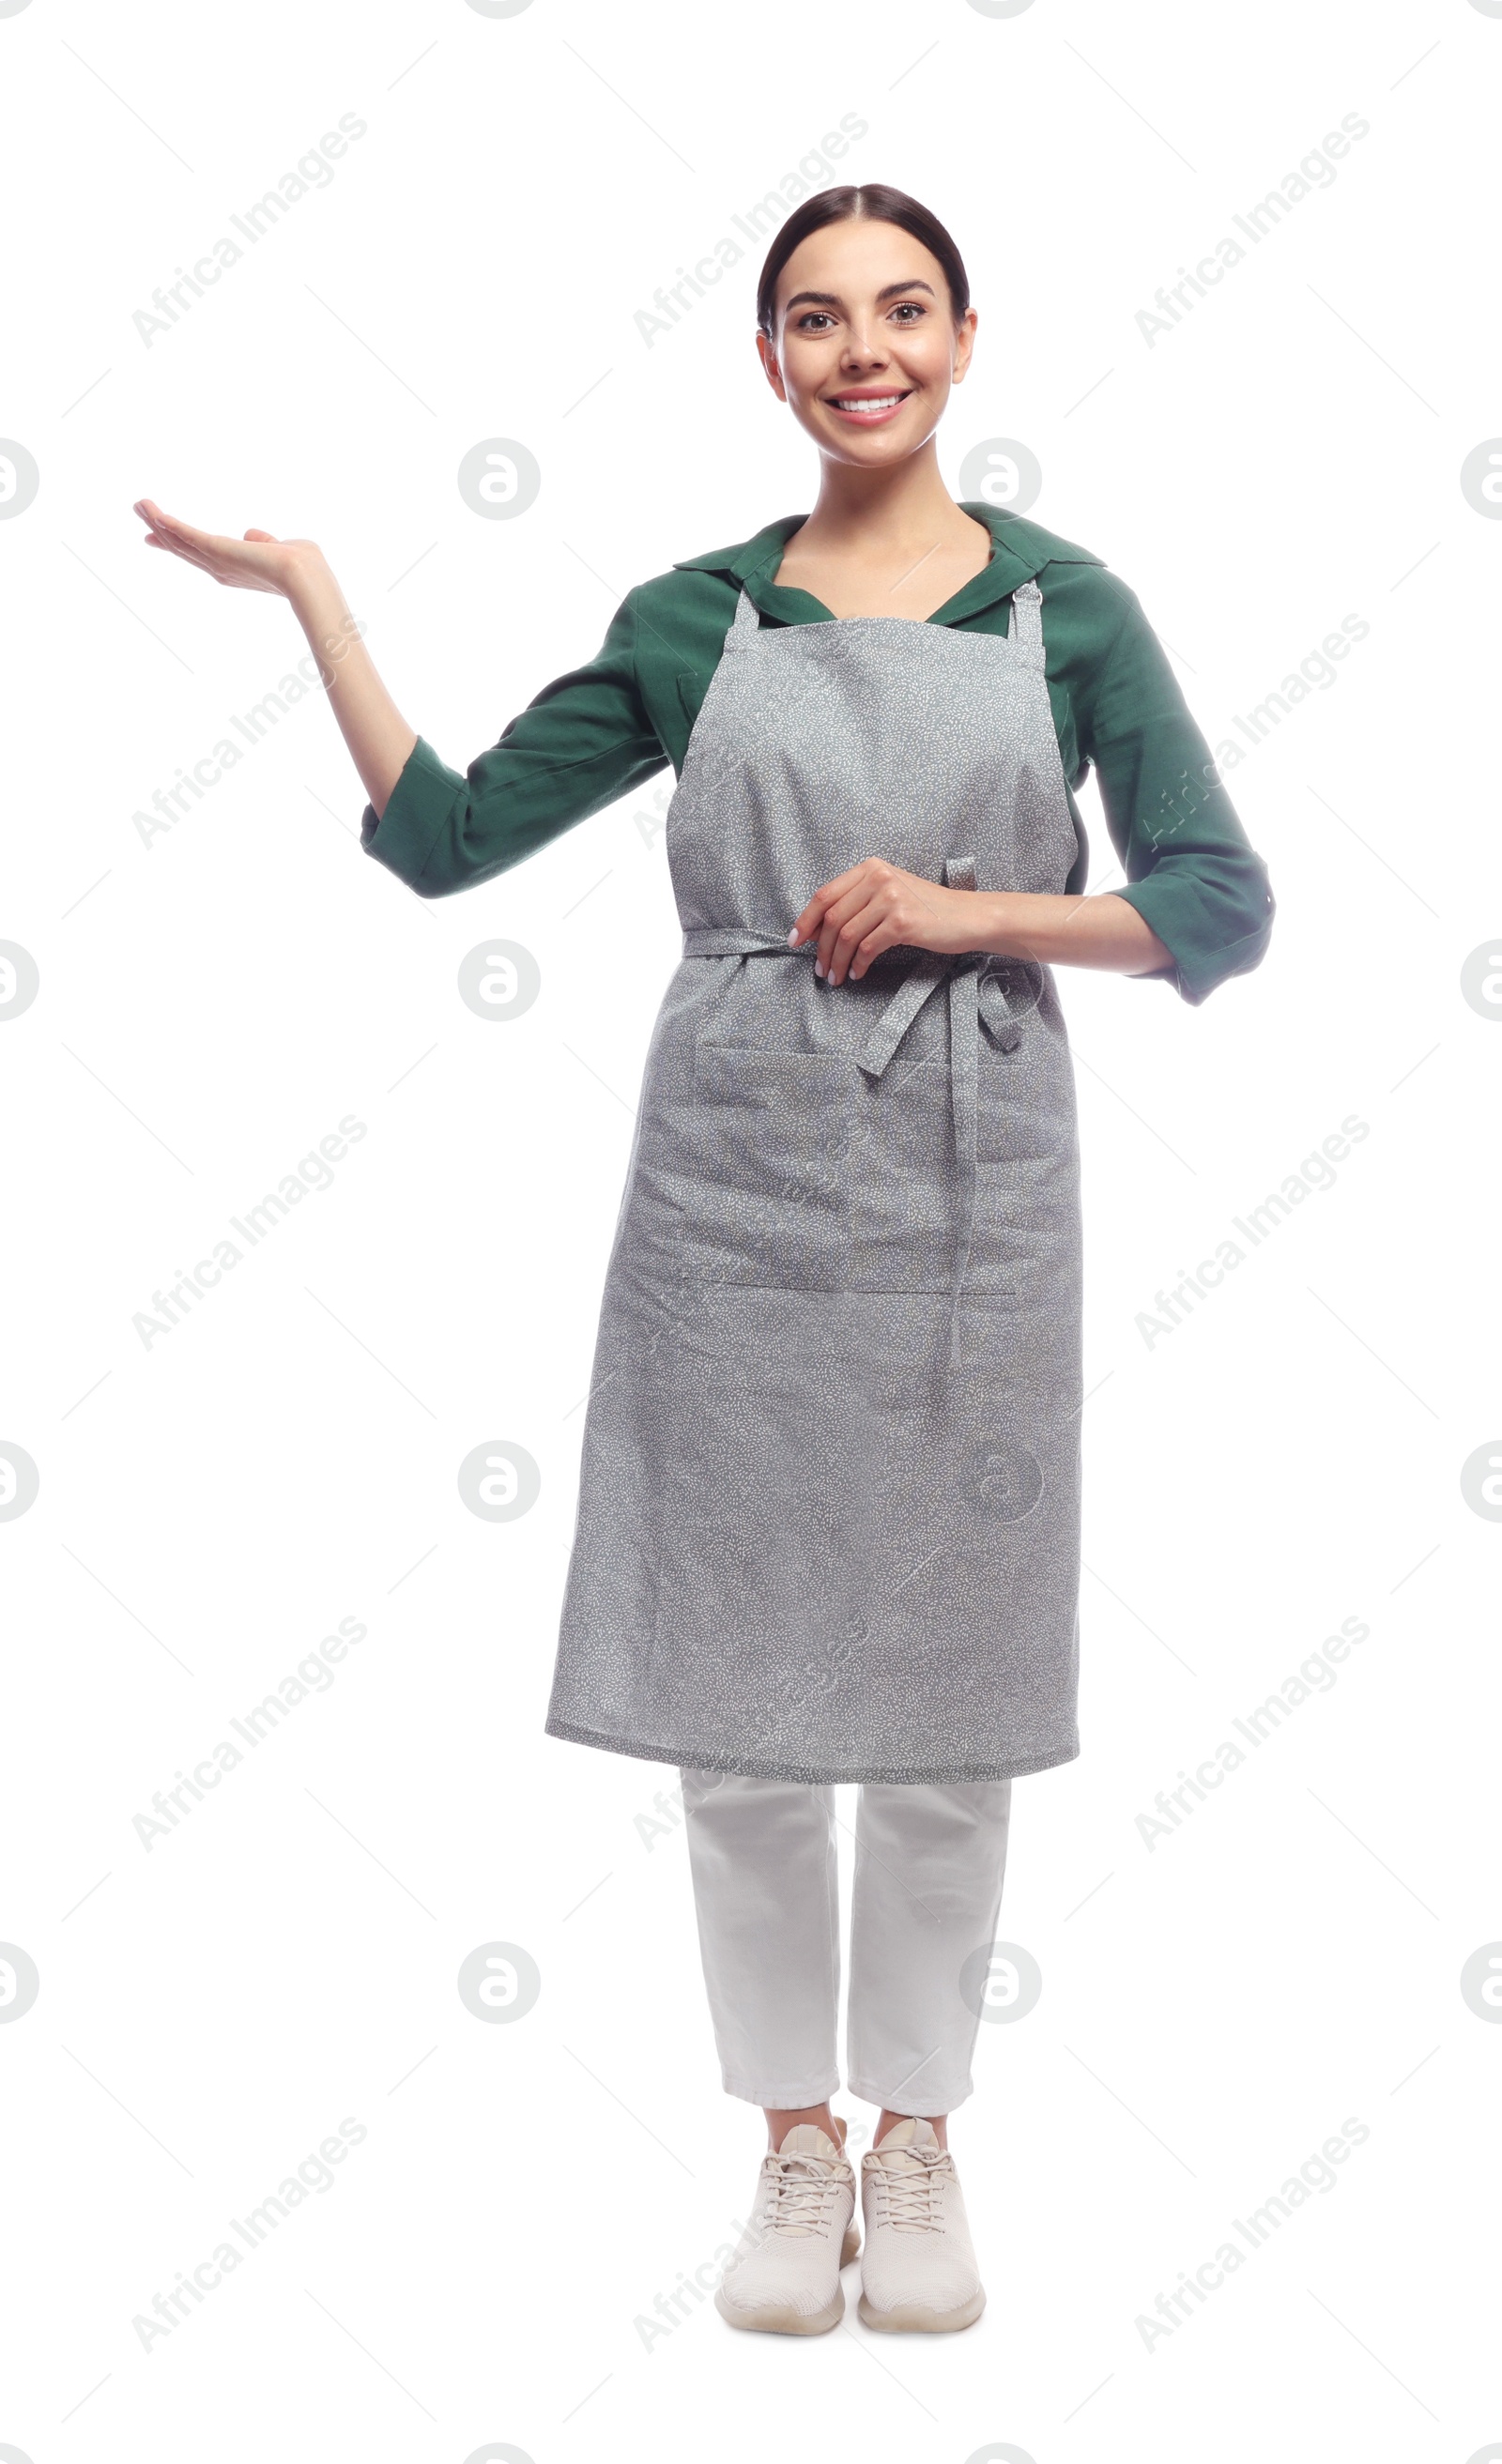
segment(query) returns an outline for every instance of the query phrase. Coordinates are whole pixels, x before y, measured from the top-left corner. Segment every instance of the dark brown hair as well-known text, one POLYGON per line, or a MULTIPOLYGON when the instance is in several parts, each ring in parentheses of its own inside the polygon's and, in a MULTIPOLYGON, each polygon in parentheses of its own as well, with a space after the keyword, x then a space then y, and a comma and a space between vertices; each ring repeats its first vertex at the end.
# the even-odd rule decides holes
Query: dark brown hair
POLYGON ((841 220, 868 218, 893 223, 912 235, 938 260, 944 273, 957 326, 970 306, 968 277, 959 250, 948 231, 928 209, 903 191, 883 184, 837 186, 818 193, 799 205, 778 231, 763 263, 757 291, 757 323, 770 339, 773 331, 777 279, 796 248, 812 232, 841 220))

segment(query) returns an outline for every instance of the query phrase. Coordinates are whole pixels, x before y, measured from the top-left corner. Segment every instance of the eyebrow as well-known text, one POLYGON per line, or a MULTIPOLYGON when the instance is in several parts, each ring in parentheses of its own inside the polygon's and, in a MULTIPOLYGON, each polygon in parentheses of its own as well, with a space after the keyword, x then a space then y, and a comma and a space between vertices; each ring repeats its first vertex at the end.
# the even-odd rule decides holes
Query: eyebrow
MULTIPOLYGON (((784 314, 789 314, 793 308, 802 304, 812 304, 823 307, 836 307, 841 304, 836 295, 812 291, 801 291, 786 302, 784 314)), ((878 304, 899 296, 915 292, 924 292, 931 297, 936 297, 932 286, 921 280, 888 284, 875 296, 878 304)))

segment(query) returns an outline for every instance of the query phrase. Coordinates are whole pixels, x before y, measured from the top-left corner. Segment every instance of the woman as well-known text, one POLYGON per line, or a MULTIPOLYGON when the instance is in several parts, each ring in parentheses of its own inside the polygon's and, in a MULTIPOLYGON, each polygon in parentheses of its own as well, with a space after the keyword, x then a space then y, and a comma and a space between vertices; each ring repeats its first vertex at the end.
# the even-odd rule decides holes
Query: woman
POLYGON ((757 345, 767 379, 819 450, 816 508, 633 589, 592 663, 547 687, 461 779, 399 716, 313 543, 210 538, 142 501, 148 539, 232 584, 281 592, 330 662, 327 691, 368 796, 364 847, 425 897, 488 879, 672 762, 679 773, 665 835, 685 948, 657 1017, 602 1309, 548 1731, 680 1767, 702 1957, 727 2091, 762 2106, 769 2132, 755 2210, 716 2298, 737 2327, 816 2334, 843 2317, 840 2269, 855 2255, 854 2175, 832 2110, 839 1954, 832 1786, 859 1782, 848 2047, 850 2090, 882 2109, 863 2167, 863 2321, 876 2329, 943 2331, 970 2324, 984 2304, 945 2123, 964 2096, 1000 1903, 1012 1779, 1076 1755, 1081 1215, 1072 1079, 1055 962, 1165 979, 1191 1004, 1263 956, 1274 909, 1268 884, 1138 602, 1087 552, 983 503, 956 504, 939 476, 934 433, 971 360, 977 322, 960 253, 934 215, 894 188, 866 185, 812 197, 780 229, 760 280, 757 345), (1093 760, 1127 887, 1085 896, 1086 841, 1071 794, 1093 760))

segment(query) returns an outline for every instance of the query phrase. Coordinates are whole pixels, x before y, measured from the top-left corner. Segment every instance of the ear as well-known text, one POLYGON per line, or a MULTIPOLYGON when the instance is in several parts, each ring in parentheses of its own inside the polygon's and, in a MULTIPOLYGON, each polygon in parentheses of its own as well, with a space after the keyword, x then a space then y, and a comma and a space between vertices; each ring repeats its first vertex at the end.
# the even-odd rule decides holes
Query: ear
POLYGON ((756 335, 756 347, 768 380, 779 400, 786 402, 786 392, 775 349, 769 338, 759 328, 756 335))
POLYGON ((972 306, 961 320, 957 333, 953 382, 957 384, 962 381, 972 359, 979 315, 972 306))

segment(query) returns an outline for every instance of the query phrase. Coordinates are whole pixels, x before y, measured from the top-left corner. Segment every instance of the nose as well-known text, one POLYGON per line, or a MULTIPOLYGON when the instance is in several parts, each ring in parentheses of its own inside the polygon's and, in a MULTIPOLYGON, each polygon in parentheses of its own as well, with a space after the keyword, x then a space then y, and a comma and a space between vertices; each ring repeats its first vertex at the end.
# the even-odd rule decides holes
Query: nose
POLYGON ((884 339, 879 330, 869 330, 858 318, 852 318, 848 332, 846 343, 842 356, 842 364, 851 371, 868 369, 884 363, 888 356, 884 339))

